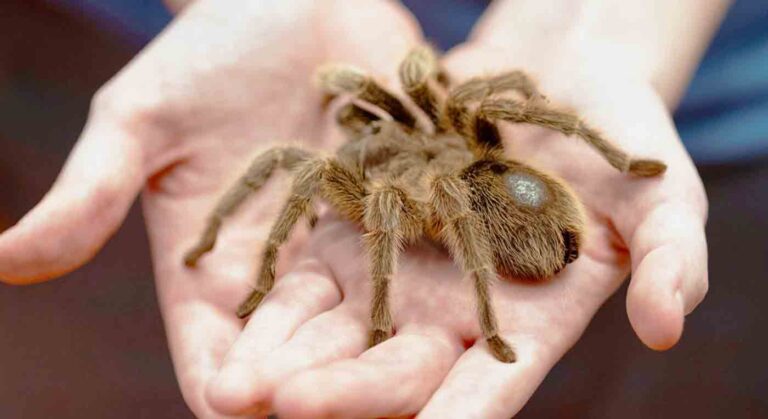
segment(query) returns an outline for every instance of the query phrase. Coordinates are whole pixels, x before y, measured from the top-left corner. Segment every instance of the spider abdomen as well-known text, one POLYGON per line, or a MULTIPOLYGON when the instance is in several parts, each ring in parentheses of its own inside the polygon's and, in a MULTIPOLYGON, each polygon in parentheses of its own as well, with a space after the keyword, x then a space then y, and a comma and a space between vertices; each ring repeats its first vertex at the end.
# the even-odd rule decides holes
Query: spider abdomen
POLYGON ((479 161, 465 170, 463 178, 470 186, 473 211, 480 215, 488 235, 498 273, 506 277, 537 280, 553 276, 576 258, 583 229, 584 218, 580 203, 573 193, 559 180, 522 163, 506 160, 502 162, 479 161))
POLYGON ((544 182, 540 178, 521 172, 513 173, 506 176, 507 187, 513 200, 519 204, 533 208, 539 208, 547 202, 550 198, 550 193, 544 182))

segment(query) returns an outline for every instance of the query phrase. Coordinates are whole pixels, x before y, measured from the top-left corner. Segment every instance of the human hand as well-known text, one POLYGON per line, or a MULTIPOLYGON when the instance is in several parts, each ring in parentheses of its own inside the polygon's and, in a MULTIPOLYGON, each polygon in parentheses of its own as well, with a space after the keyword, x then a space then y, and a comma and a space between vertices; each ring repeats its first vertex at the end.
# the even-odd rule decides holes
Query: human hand
MULTIPOLYGON (((416 40, 416 25, 398 8, 383 1, 371 1, 355 9, 337 1, 257 2, 227 2, 200 0, 189 6, 169 28, 96 95, 85 130, 55 185, 38 206, 0 237, 0 278, 11 284, 27 284, 59 276, 86 262, 118 227, 139 191, 143 191, 143 206, 150 238, 159 297, 176 373, 186 401, 199 417, 217 416, 205 400, 204 389, 216 372, 230 345, 240 333, 243 325, 234 315, 235 307, 251 286, 260 244, 280 200, 268 199, 279 192, 280 184, 272 182, 260 197, 254 198, 221 236, 221 246, 195 270, 186 269, 181 262, 183 253, 192 245, 216 199, 255 154, 279 142, 303 140, 302 146, 325 148, 334 142, 334 131, 326 130, 320 95, 311 83, 316 67, 329 60, 349 61, 385 75, 394 75, 397 61, 416 40)), ((286 265, 290 263, 290 248, 284 252, 286 265)))
MULTIPOLYGON (((283 384, 274 399, 278 384, 296 371, 358 354, 365 347, 354 337, 368 313, 351 311, 341 318, 320 319, 344 297, 347 309, 369 304, 363 288, 361 264, 328 271, 360 254, 341 254, 357 232, 334 220, 321 225, 316 237, 328 234, 340 243, 335 256, 312 245, 306 259, 298 263, 298 273, 286 276, 245 328, 230 315, 250 282, 258 244, 271 210, 258 200, 231 223, 242 228, 223 233, 219 249, 195 273, 182 270, 180 256, 193 241, 212 202, 255 150, 269 145, 250 138, 314 138, 320 148, 332 139, 315 135, 323 124, 316 107, 308 107, 306 123, 284 115, 284 109, 301 109, 317 97, 290 87, 306 82, 316 63, 305 52, 284 59, 301 64, 284 73, 251 59, 255 56, 269 56, 275 41, 254 36, 257 24, 243 16, 227 28, 216 27, 216 21, 232 22, 228 12, 203 1, 110 85, 96 102, 89 126, 54 190, 24 222, 0 238, 0 271, 5 279, 18 283, 55 275, 81 264, 111 234, 146 177, 152 177, 145 194, 145 207, 156 266, 159 292, 176 368, 187 401, 199 416, 213 416, 209 401, 221 411, 242 412, 274 400, 279 410, 306 408, 309 413, 324 411, 386 415, 418 411, 464 348, 456 345, 456 336, 470 341, 475 334, 471 303, 451 262, 427 247, 404 257, 398 282, 407 286, 394 290, 393 308, 401 337, 418 340, 415 344, 394 338, 360 357, 372 363, 349 361, 306 372, 283 384), (342 330, 328 345, 337 344, 321 358, 281 357, 285 340, 306 339, 303 349, 322 354, 322 342, 309 333, 293 333, 302 324, 337 324, 341 329, 315 329, 316 336, 342 330), (416 285, 438 271, 446 275, 445 295, 433 296, 435 289, 416 285), (401 358, 408 368, 392 369, 392 361, 402 343, 425 352, 401 358), (431 317, 454 302, 459 307, 454 322, 431 317), (231 345, 224 372, 209 389, 208 400, 202 394, 231 345), (340 382, 346 376, 333 373, 336 368, 363 369, 358 381, 340 382), (260 370, 259 356, 285 362, 270 372, 260 370), (197 45, 187 44, 191 33, 206 35, 197 45), (309 385, 316 380, 325 376, 323 393, 309 385), (229 376, 237 370, 251 377, 245 381, 229 376), (419 305, 404 303, 428 292, 419 305), (267 96, 276 106, 260 110, 267 96), (312 389, 314 398, 295 402, 312 389), (226 45, 245 46, 244 50, 227 50, 226 45), (224 150, 220 145, 222 138, 231 140, 224 150), (104 155, 117 158, 105 165, 104 155), (359 391, 338 394, 353 387, 359 391), (233 39, 232 29, 242 29, 233 39), (258 79, 268 70, 271 77, 258 79), (376 381, 381 387, 364 385, 376 381), (179 61, 192 67, 179 68, 179 61)), ((597 239, 588 239, 579 261, 541 288, 500 282, 494 304, 514 311, 499 310, 500 325, 514 325, 505 335, 516 347, 520 361, 507 373, 489 367, 487 380, 474 381, 486 363, 462 364, 469 377, 452 380, 457 388, 465 385, 473 391, 462 391, 462 406, 451 406, 451 413, 461 417, 461 407, 503 416, 521 406, 550 367, 575 340, 594 311, 626 274, 627 260, 621 237, 601 230, 610 224, 591 220, 597 239), (542 302, 540 324, 519 313, 527 302, 542 302), (574 269, 604 279, 591 285, 571 279, 574 269), (562 319, 548 305, 580 308, 562 319), (588 301, 555 299, 554 295, 589 296, 588 301), (548 329, 542 326, 558 324, 558 319, 568 324, 548 329), (494 391, 478 391, 485 384, 494 391)), ((623 136, 624 130, 590 110, 590 94, 577 89, 555 92, 573 74, 545 74, 549 68, 522 54, 513 62, 500 62, 497 51, 464 49, 450 57, 451 71, 459 77, 477 72, 465 64, 483 65, 485 70, 517 67, 531 70, 539 79, 541 88, 554 102, 569 104, 635 154, 663 159, 671 166, 661 185, 668 184, 676 165, 678 185, 655 197, 694 203, 701 189, 680 146, 631 148, 629 139, 660 133, 662 138, 676 140, 666 112, 648 85, 645 94, 634 92, 648 104, 644 121, 660 124, 641 135, 623 136), (694 189, 674 196, 686 183, 694 189)), ((653 187, 608 188, 614 181, 626 187, 627 179, 614 174, 586 148, 554 135, 537 150, 536 129, 519 129, 514 152, 558 173, 572 183, 591 209, 618 203, 603 192, 620 190, 622 198, 653 187), (581 153, 597 172, 567 166, 581 153)), ((342 48, 321 58, 358 63, 380 75, 395 67, 411 40, 381 55, 380 36, 374 56, 344 56, 355 49, 342 48)), ((662 343, 682 314, 661 311, 659 323, 662 343)), ((423 414, 440 409, 440 397, 451 402, 451 387, 440 387, 423 414)), ((662 246, 662 251, 647 252, 678 263, 669 250, 697 252, 695 248, 662 246)), ((654 307, 654 297, 664 296, 652 289, 634 294, 651 297, 643 307, 654 307)), ((632 212, 628 203, 623 212, 596 211, 597 215, 617 216, 632 212)), ((480 344, 461 357, 471 359, 484 353, 480 344)), ((371 34, 372 24, 350 33, 371 34)), ((705 209, 704 197, 693 211, 705 209)), ((615 86, 624 87, 619 72, 615 86)), ((687 235, 678 228, 674 239, 687 235)))
POLYGON ((707 199, 700 179, 675 130, 667 103, 675 101, 630 66, 634 63, 602 51, 599 46, 588 45, 569 51, 570 45, 541 54, 542 48, 498 49, 499 45, 489 42, 466 45, 455 50, 448 60, 450 74, 460 77, 513 68, 525 68, 538 82, 539 88, 552 104, 567 106, 633 156, 659 159, 667 164, 669 170, 660 178, 640 179, 618 173, 576 138, 568 138, 548 130, 530 126, 509 126, 503 131, 511 156, 556 173, 572 186, 587 209, 587 235, 578 260, 538 290, 527 288, 508 300, 496 300, 497 307, 507 307, 521 314, 505 321, 512 329, 507 338, 509 342, 529 341, 531 365, 518 357, 520 364, 510 368, 466 355, 467 361, 459 360, 419 415, 423 417, 510 417, 521 409, 552 367, 578 339, 597 310, 631 272, 632 277, 626 298, 628 318, 640 340, 651 349, 664 350, 675 345, 682 335, 684 319, 703 299, 708 289, 707 250, 704 229, 707 211, 707 199), (514 306, 526 307, 517 311, 514 306))
POLYGON ((391 293, 392 310, 398 332, 394 338, 366 351, 366 335, 370 293, 364 269, 347 261, 364 259, 358 248, 360 231, 334 218, 321 223, 298 269, 284 278, 265 301, 231 351, 209 393, 213 404, 228 412, 274 408, 281 417, 392 417, 417 414, 421 417, 511 417, 522 407, 553 365, 574 344, 598 308, 616 290, 631 269, 633 276, 627 303, 630 320, 641 340, 654 349, 666 349, 676 343, 682 331, 683 317, 701 301, 707 289, 705 222, 707 202, 698 175, 677 137, 664 101, 655 87, 622 61, 607 60, 599 48, 552 50, 545 57, 536 48, 509 50, 503 46, 476 42, 458 48, 446 57, 450 75, 459 80, 474 75, 517 68, 528 70, 539 82, 539 88, 554 104, 568 105, 634 156, 660 158, 670 168, 662 178, 641 179, 618 173, 583 143, 537 127, 519 126, 503 130, 512 156, 558 174, 571 184, 588 209, 588 232, 578 260, 548 282, 537 284, 503 281, 494 285, 494 302, 505 339, 513 344, 518 356, 517 364, 502 364, 490 355, 480 335, 474 312, 471 283, 461 281, 461 274, 444 254, 424 244, 403 254, 391 293), (287 306, 297 293, 302 301, 310 301, 300 319, 273 314, 277 307, 287 306), (285 337, 264 343, 265 331, 285 337))

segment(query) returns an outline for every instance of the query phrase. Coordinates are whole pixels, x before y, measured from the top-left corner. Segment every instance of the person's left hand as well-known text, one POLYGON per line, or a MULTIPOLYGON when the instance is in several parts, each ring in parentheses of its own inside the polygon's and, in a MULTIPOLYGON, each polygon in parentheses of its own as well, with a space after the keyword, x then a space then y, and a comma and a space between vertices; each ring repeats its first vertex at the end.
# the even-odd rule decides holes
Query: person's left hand
MULTIPOLYGON (((274 179, 227 221, 215 253, 204 258, 194 270, 184 266, 183 255, 194 244, 217 200, 259 152, 271 147, 293 145, 313 150, 331 148, 339 133, 325 128, 333 118, 323 110, 321 93, 312 82, 316 69, 328 60, 343 60, 373 69, 378 74, 395 74, 398 60, 421 37, 411 16, 395 3, 382 0, 359 0, 354 8, 339 0, 267 1, 197 0, 179 15, 171 25, 96 94, 84 130, 52 190, 20 222, 0 235, 0 281, 12 284, 28 284, 57 277, 87 262, 117 229, 140 190, 150 244, 158 296, 176 374, 184 399, 197 417, 219 417, 205 397, 206 386, 215 377, 227 351, 243 330, 243 322, 234 315, 237 304, 248 294, 262 245, 281 203, 281 183, 274 179)), ((315 302, 311 288, 303 287, 307 305, 294 293, 291 305, 279 310, 284 318, 308 316, 315 302)), ((281 266, 291 266, 293 251, 302 242, 296 234, 282 253, 281 266)), ((260 341, 279 340, 284 336, 263 329, 260 341)))

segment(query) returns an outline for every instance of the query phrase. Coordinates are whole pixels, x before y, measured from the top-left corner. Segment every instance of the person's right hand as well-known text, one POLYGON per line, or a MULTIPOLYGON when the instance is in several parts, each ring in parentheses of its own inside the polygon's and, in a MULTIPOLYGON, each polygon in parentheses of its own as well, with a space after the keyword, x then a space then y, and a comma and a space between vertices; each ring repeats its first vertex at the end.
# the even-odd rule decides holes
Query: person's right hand
MULTIPOLYGON (((241 1, 198 0, 179 15, 171 26, 96 95, 86 127, 55 185, 42 201, 15 226, 0 235, 0 279, 11 284, 28 284, 60 276, 88 261, 119 226, 139 191, 143 191, 143 204, 151 245, 158 293, 176 373, 186 401, 199 417, 217 416, 205 397, 205 388, 215 375, 232 343, 243 333, 243 323, 234 315, 236 306, 252 286, 261 246, 280 201, 274 181, 226 224, 215 252, 203 258, 195 270, 183 267, 183 253, 193 245, 217 199, 259 151, 293 139, 315 148, 326 148, 334 141, 321 108, 319 92, 312 85, 313 70, 326 61, 346 61, 374 71, 378 76, 394 76, 398 62, 420 38, 416 23, 397 4, 378 0, 350 3, 339 1, 241 1)), ((301 321, 332 303, 331 283, 308 280, 281 285, 290 288, 292 304, 271 304, 271 311, 257 314, 301 321)), ((257 331, 262 348, 286 337, 262 329, 257 331)))

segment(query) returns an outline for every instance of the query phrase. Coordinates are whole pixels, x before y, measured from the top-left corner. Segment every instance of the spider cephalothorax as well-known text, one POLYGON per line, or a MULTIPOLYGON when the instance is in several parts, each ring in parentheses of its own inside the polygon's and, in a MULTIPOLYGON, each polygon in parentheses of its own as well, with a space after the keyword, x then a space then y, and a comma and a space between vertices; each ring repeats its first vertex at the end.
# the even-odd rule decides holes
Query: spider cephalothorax
POLYGON ((255 288, 237 311, 241 318, 251 313, 273 286, 278 251, 301 216, 314 220, 313 199, 322 198, 343 216, 363 227, 373 285, 371 346, 389 337, 394 329, 388 301, 389 281, 395 270, 398 254, 404 244, 424 237, 444 243, 474 282, 481 330, 493 354, 502 362, 513 362, 516 354, 500 336, 488 289, 498 274, 513 278, 540 279, 551 277, 577 258, 584 227, 584 217, 579 200, 562 181, 525 164, 506 158, 496 121, 538 124, 583 139, 618 170, 642 177, 662 174, 667 166, 658 161, 632 159, 573 114, 550 106, 523 72, 513 71, 492 77, 476 78, 452 87, 431 49, 419 46, 410 52, 399 68, 403 89, 432 123, 425 129, 413 112, 363 71, 346 66, 327 66, 318 71, 320 86, 331 95, 347 94, 355 99, 340 109, 336 119, 349 138, 331 157, 320 157, 293 147, 274 148, 257 157, 245 174, 217 205, 198 244, 185 256, 185 264, 192 267, 203 254, 212 249, 223 218, 234 210, 250 193, 259 189, 277 167, 289 169, 294 172, 292 191, 267 239, 255 288))

